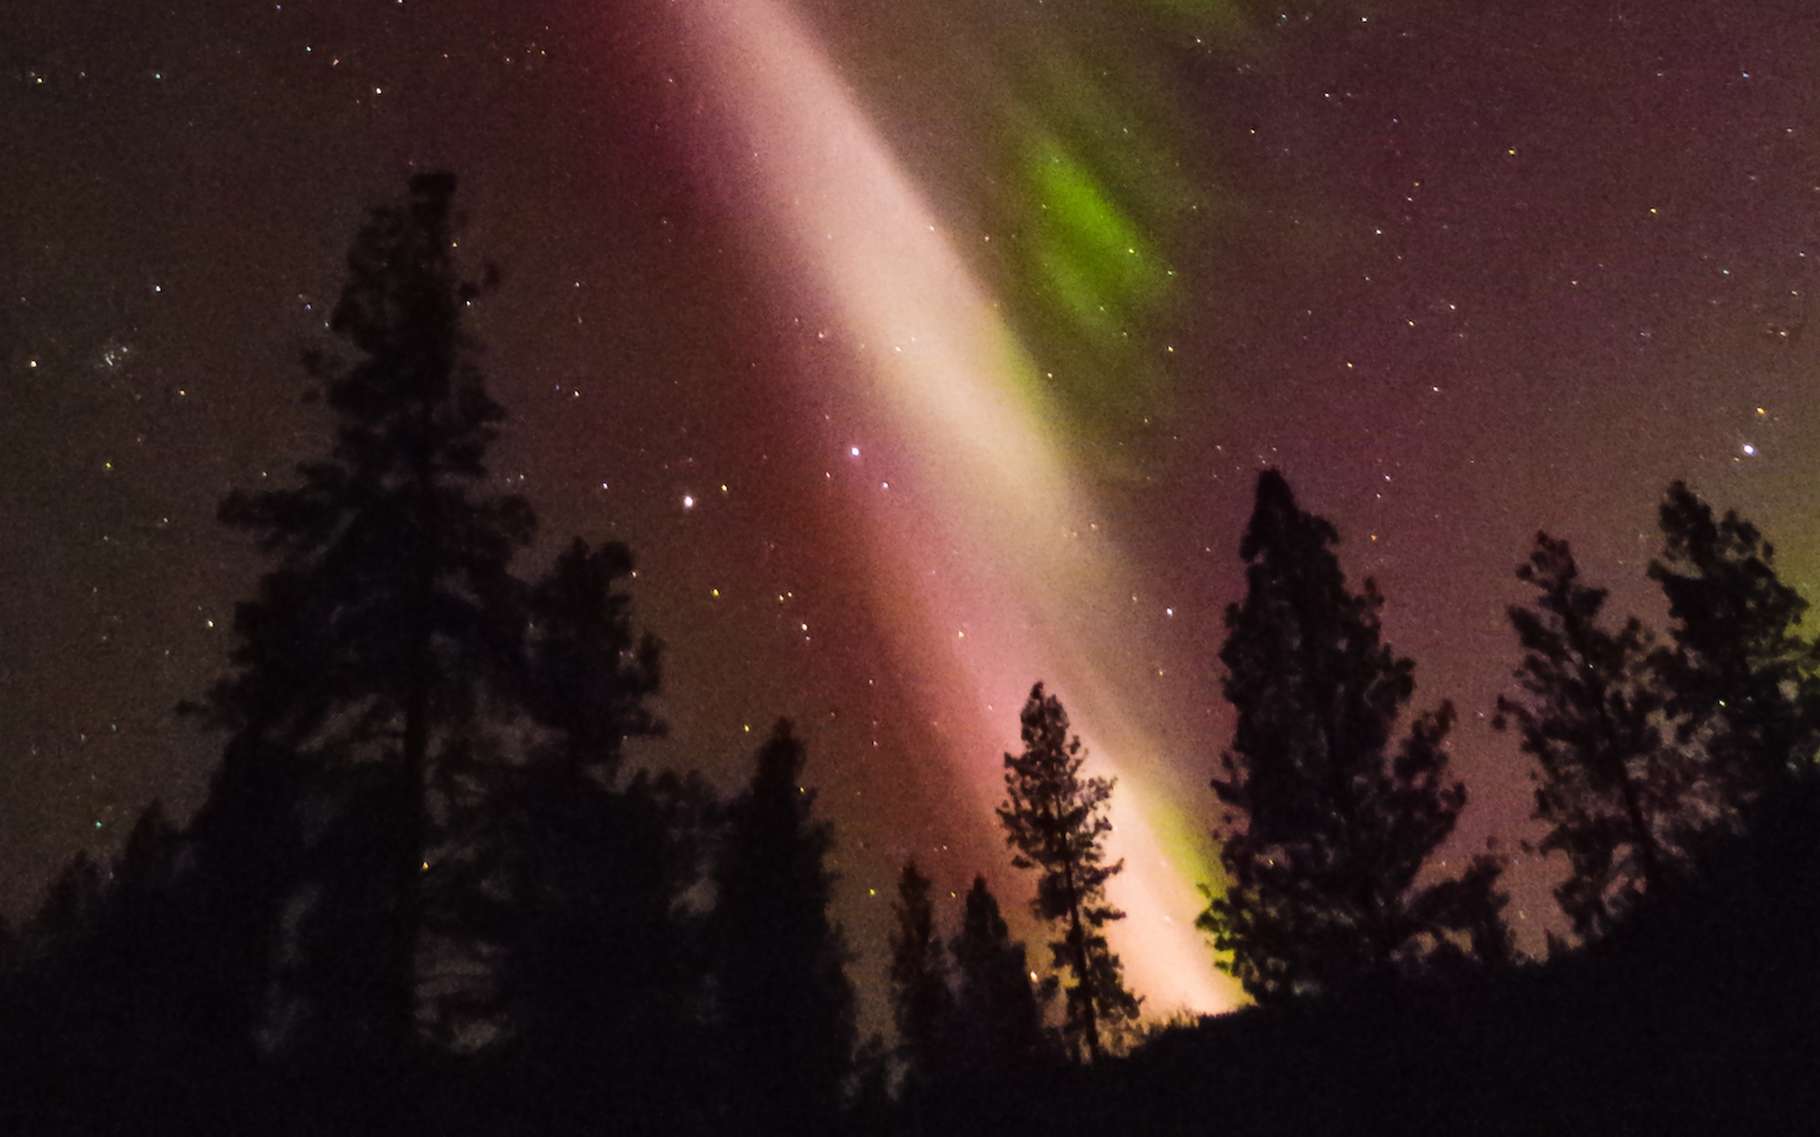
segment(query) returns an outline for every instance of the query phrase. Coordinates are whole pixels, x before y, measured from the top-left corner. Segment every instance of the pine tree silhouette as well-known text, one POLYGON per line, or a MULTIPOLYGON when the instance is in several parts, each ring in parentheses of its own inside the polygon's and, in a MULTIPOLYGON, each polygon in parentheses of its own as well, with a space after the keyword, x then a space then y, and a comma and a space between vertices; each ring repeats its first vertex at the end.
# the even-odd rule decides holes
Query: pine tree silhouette
POLYGON ((1513 606, 1508 613, 1525 655, 1515 672, 1521 697, 1499 696, 1494 727, 1517 730, 1522 750, 1538 762, 1535 816, 1550 826, 1539 848, 1566 853, 1572 874, 1557 890, 1556 896, 1582 939, 1596 939, 1610 933, 1643 892, 1663 889, 1680 862, 1676 831, 1685 828, 1685 796, 1693 782, 1693 770, 1677 751, 1664 746, 1660 727, 1665 700, 1650 671, 1651 636, 1634 617, 1613 632, 1599 622, 1607 591, 1582 583, 1569 543, 1540 533, 1529 560, 1517 569, 1518 578, 1537 589, 1532 608, 1513 606))
POLYGON ((700 838, 708 805, 707 794, 696 782, 638 772, 625 786, 609 789, 533 767, 517 792, 502 793, 492 804, 503 816, 490 836, 504 869, 492 878, 502 889, 487 939, 501 947, 495 999, 486 1005, 506 1032, 505 1048, 526 1092, 545 1104, 552 1133, 591 1132, 606 1124, 623 1133, 679 1133, 700 1128, 706 957, 699 922, 683 901, 699 878, 700 838))
POLYGON ((1333 548, 1339 537, 1328 521, 1300 509, 1285 478, 1273 469, 1258 480, 1254 511, 1240 548, 1247 565, 1247 598, 1226 610, 1225 693, 1237 712, 1236 731, 1213 787, 1227 811, 1217 832, 1229 884, 1199 920, 1219 951, 1232 953, 1221 963, 1260 1003, 1343 989, 1365 976, 1415 962, 1449 935, 1466 935, 1495 911, 1496 864, 1485 860, 1459 881, 1416 884, 1434 849, 1450 834, 1467 797, 1463 784, 1449 778, 1445 744, 1455 716, 1450 703, 1416 717, 1393 756, 1391 734, 1414 689, 1412 662, 1381 642, 1378 612, 1383 600, 1369 579, 1359 595, 1348 590, 1333 548))
POLYGON ((890 976, 893 1014, 898 1036, 906 1096, 911 1096, 942 1077, 949 1064, 953 1006, 946 952, 936 927, 930 893, 931 883, 910 859, 902 868, 894 911, 895 923, 890 939, 890 976))
POLYGON ((984 877, 977 875, 965 898, 961 927, 949 943, 955 970, 954 1021, 955 1067, 988 1075, 1027 1070, 1043 1058, 1047 1045, 1043 1022, 1043 1003, 1054 995, 1054 982, 1039 984, 1029 965, 1025 945, 1013 939, 984 877))
POLYGON ((534 760, 557 762, 576 776, 589 776, 603 785, 613 785, 622 763, 624 744, 632 739, 660 737, 665 729, 648 704, 661 684, 661 644, 651 635, 635 636, 630 622, 630 598, 615 586, 629 578, 634 567, 629 549, 617 542, 594 548, 578 538, 560 555, 550 572, 532 588, 529 603, 531 626, 524 701, 544 736, 535 747, 534 760))
POLYGON ((1105 883, 1122 870, 1124 861, 1105 863, 1104 839, 1112 824, 1105 811, 1115 783, 1112 779, 1080 777, 1086 756, 1078 736, 1070 736, 1068 716, 1057 698, 1046 694, 1041 682, 1034 686, 1021 714, 1023 753, 1004 756, 1006 801, 996 809, 1017 867, 1040 871, 1033 910, 1040 919, 1060 925, 1061 937, 1050 944, 1056 966, 1068 969, 1072 980, 1064 987, 1064 1036, 1085 1049, 1089 1061, 1098 1061, 1108 1040, 1138 1018, 1140 1001, 1124 987, 1121 960, 1110 949, 1102 929, 1125 915, 1106 900, 1105 883))
MULTIPOLYGON (((96 1131, 145 1126, 147 1113, 155 1111, 154 1132, 180 1128, 218 1112, 240 1086, 234 1041, 217 1038, 205 1013, 207 992, 216 980, 194 948, 207 936, 190 888, 194 876, 183 860, 183 839, 155 801, 138 817, 119 855, 106 866, 84 852, 73 859, 54 883, 26 931, 11 973, 0 986, 0 1055, 23 1102, 35 1100, 45 1113, 63 1113, 75 1129, 96 1131), (109 1092, 97 1095, 94 1085, 106 1080, 109 1092), (29 1040, 29 1051, 10 1050, 16 1043, 29 1040)), ((0 1100, 0 1129, 36 1132, 37 1124, 9 1126, 0 1100)))
MULTIPOLYGON (((193 887, 197 912, 208 928, 193 946, 215 980, 198 995, 197 1014, 211 1022, 214 1037, 238 1045, 241 1066, 256 1063, 273 996, 283 933, 285 907, 304 875, 304 820, 298 809, 310 797, 309 776, 320 760, 307 743, 277 729, 277 708, 285 692, 309 689, 284 683, 285 671, 309 652, 286 653, 285 636, 257 636, 243 642, 241 681, 232 695, 218 685, 208 707, 187 703, 183 710, 207 715, 233 731, 210 783, 209 794, 187 829, 195 869, 193 887), (253 643, 262 654, 283 662, 256 683, 247 681, 261 668, 249 661, 253 643)), ((272 576, 261 590, 268 601, 278 599, 272 576)), ((241 613, 252 618, 254 606, 242 606, 241 613)))
POLYGON ((626 743, 664 733, 648 702, 658 689, 660 645, 632 630, 629 598, 617 587, 631 575, 631 554, 617 543, 594 549, 577 539, 528 592, 525 658, 516 671, 519 701, 529 710, 512 752, 475 767, 472 806, 463 812, 467 849, 449 864, 461 930, 499 949, 495 997, 479 1001, 484 1015, 498 1016, 530 1091, 550 1105, 557 1132, 593 1128, 609 1120, 625 1132, 677 1131, 682 1122, 682 1079, 692 1072, 704 965, 696 923, 683 911, 683 896, 700 878, 700 836, 710 799, 695 781, 640 773, 621 785, 626 743))
POLYGON ((261 846, 268 841, 302 843, 297 810, 307 790, 331 816, 314 854, 317 945, 324 949, 300 974, 331 984, 312 993, 323 1007, 336 1007, 340 1026, 393 1053, 405 1053, 418 1034, 418 967, 437 837, 430 797, 439 768, 483 736, 491 706, 485 682, 513 659, 522 624, 507 569, 509 560, 530 538, 535 518, 522 499, 491 491, 483 459, 505 414, 487 394, 460 321, 482 288, 462 281, 452 260, 454 178, 444 173, 413 176, 408 202, 374 210, 351 249, 348 280, 329 325, 355 354, 345 367, 319 355, 305 360, 334 420, 330 455, 299 465, 296 487, 230 495, 220 509, 224 523, 250 533, 279 564, 262 580, 258 596, 236 609, 234 672, 211 691, 207 710, 233 737, 197 835, 232 900, 258 893, 261 916, 238 930, 240 955, 270 954, 277 928, 272 889, 284 871, 261 846))
POLYGON ((1820 648, 1797 631, 1808 607, 1804 597, 1777 576, 1774 548, 1750 522, 1731 511, 1716 519, 1710 506, 1680 481, 1668 488, 1658 514, 1665 548, 1648 570, 1669 601, 1671 646, 1658 649, 1652 661, 1668 692, 1667 709, 1677 720, 1677 741, 1703 750, 1715 797, 1732 811, 1740 810, 1764 791, 1787 786, 1795 773, 1812 766, 1820 746, 1820 648))
POLYGON ((103 869, 88 852, 81 852, 72 857, 49 886, 44 900, 25 926, 23 939, 27 956, 40 959, 69 954, 94 936, 108 895, 103 869))
POLYGON ((812 816, 816 793, 801 782, 806 753, 788 721, 780 721, 758 753, 751 783, 728 807, 726 829, 715 862, 716 905, 713 915, 718 1005, 725 1042, 732 1122, 760 1134, 825 1132, 836 1124, 853 1058, 855 1040, 854 995, 844 969, 848 956, 842 932, 829 915, 834 877, 826 865, 834 845, 831 825, 812 816))

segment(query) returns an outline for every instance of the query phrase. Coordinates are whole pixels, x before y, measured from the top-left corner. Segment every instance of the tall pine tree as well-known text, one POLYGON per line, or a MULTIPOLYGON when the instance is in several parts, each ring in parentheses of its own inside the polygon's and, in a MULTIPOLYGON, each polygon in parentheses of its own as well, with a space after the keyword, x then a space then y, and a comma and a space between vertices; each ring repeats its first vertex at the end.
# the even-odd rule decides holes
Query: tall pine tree
POLYGON ((961 928, 949 943, 955 969, 955 1067, 984 1076, 1027 1069, 1041 1059, 1046 1047, 1042 1004, 1053 995, 1053 985, 1039 983, 1029 967, 1025 945, 1013 939, 984 877, 977 876, 965 898, 961 928))
POLYGON ((528 591, 526 641, 515 679, 524 714, 509 749, 475 763, 461 784, 460 853, 449 862, 459 937, 489 947, 494 990, 481 992, 475 1010, 497 1028, 522 1090, 542 1104, 552 1133, 580 1132, 608 1124, 620 1133, 692 1131, 699 1078, 704 967, 698 923, 683 898, 701 876, 701 838, 711 797, 693 780, 641 772, 622 780, 627 743, 660 735, 665 728, 649 704, 659 685, 660 645, 649 635, 636 635, 624 582, 633 573, 630 551, 617 543, 594 548, 576 539, 528 591))
POLYGON ((664 733, 649 704, 659 685, 660 645, 633 632, 629 598, 621 587, 633 570, 629 552, 617 543, 594 548, 577 539, 529 591, 525 656, 517 672, 520 700, 527 711, 512 748, 496 762, 477 763, 472 782, 479 795, 464 820, 464 859, 451 868, 472 878, 458 885, 462 931, 497 950, 495 998, 483 1005, 502 1030, 528 1090, 549 1105, 552 1132, 591 1130, 610 1122, 620 1132, 679 1132, 693 1094, 682 1082, 693 1079, 704 969, 697 925, 683 898, 698 881, 707 793, 690 781, 640 773, 622 780, 626 743, 664 733))
POLYGON ((787 721, 781 721, 758 752, 750 785, 728 807, 726 828, 714 862, 716 987, 733 1119, 747 1131, 762 1134, 827 1132, 837 1124, 855 1045, 854 993, 844 970, 848 955, 842 932, 829 915, 834 877, 827 865, 834 839, 831 824, 814 818, 815 792, 802 783, 806 752, 787 721))
POLYGON ((1078 736, 1069 736, 1069 720, 1059 700, 1036 683, 1021 714, 1022 754, 1004 756, 1006 800, 996 811, 1018 867, 1040 872, 1032 910, 1042 920, 1060 926, 1061 937, 1050 944, 1056 966, 1067 969, 1072 979, 1065 987, 1064 1035, 1097 1062, 1109 1039, 1137 1019, 1140 1001, 1124 985, 1121 961, 1108 945, 1103 928, 1125 915, 1106 900, 1105 884, 1123 869, 1123 861, 1106 863, 1104 843, 1112 824, 1105 811, 1115 784, 1112 779, 1081 777, 1086 755, 1078 736))
POLYGON ((1221 963, 1260 1003, 1343 989, 1366 975, 1414 962, 1445 937, 1466 937, 1485 917, 1497 876, 1482 864, 1460 882, 1416 883, 1433 850, 1450 834, 1467 797, 1463 784, 1449 778, 1445 743, 1455 717, 1450 704, 1416 717, 1393 752, 1391 737, 1413 690, 1413 664, 1380 640, 1381 598, 1370 579, 1358 595, 1348 589, 1333 548, 1339 537, 1328 521, 1300 509, 1285 478, 1273 469, 1258 480, 1254 511, 1240 548, 1248 569, 1245 601, 1228 607, 1224 689, 1237 714, 1236 731, 1213 786, 1226 811, 1217 836, 1228 883, 1199 921, 1228 958, 1221 963))
POLYGON ((242 929, 241 955, 269 953, 275 932, 269 890, 280 871, 262 845, 301 828, 295 809, 302 786, 330 818, 316 844, 317 943, 326 950, 303 973, 329 978, 313 1002, 337 1009, 335 1033, 356 1032, 386 1051, 402 1051, 417 1039, 419 958, 437 836, 430 793, 442 766, 475 745, 490 712, 486 682, 513 658, 522 622, 507 572, 509 559, 531 536, 534 519, 524 500, 492 491, 483 461, 505 414, 488 395, 460 322, 480 288, 461 279, 454 262, 453 176, 426 173, 411 178, 408 201, 374 210, 351 248, 348 279, 329 324, 353 354, 345 364, 321 355, 306 361, 334 421, 330 454, 300 465, 294 487, 231 494, 220 510, 225 524, 247 531, 278 564, 237 612, 233 673, 213 689, 208 708, 233 737, 198 834, 205 858, 235 893, 261 887, 263 918, 242 929), (259 869, 259 880, 233 866, 242 856, 259 869))
POLYGON ((1537 761, 1535 816, 1550 827, 1539 847, 1566 854, 1572 873, 1557 889, 1557 898, 1582 939, 1595 939, 1610 933, 1644 891, 1664 888, 1678 863, 1678 835, 1688 827, 1684 803, 1693 773, 1679 752, 1662 744, 1663 696, 1650 671, 1651 636, 1634 617, 1614 631, 1600 623, 1607 591, 1582 582, 1569 544, 1542 532, 1517 577, 1537 590, 1531 607, 1513 606, 1508 612, 1524 654, 1515 674, 1521 695, 1499 697, 1494 726, 1516 729, 1522 750, 1537 761))
POLYGON ((936 926, 930 893, 931 882, 910 859, 902 868, 894 910, 895 924, 890 939, 890 969, 892 1005, 906 1090, 912 1094, 939 1078, 948 1065, 953 1009, 946 954, 936 926))

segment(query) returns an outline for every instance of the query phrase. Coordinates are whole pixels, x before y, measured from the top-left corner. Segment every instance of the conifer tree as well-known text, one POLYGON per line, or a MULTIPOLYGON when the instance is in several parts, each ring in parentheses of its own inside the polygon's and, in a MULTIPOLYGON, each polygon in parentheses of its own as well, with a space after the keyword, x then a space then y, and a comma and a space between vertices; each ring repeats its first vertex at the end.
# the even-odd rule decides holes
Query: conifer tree
POLYGON ((1660 584, 1669 605, 1671 646, 1657 650, 1652 662, 1668 692, 1667 709, 1676 718, 1678 742, 1697 745, 1706 757, 1706 775, 1720 807, 1739 810, 1762 792, 1786 785, 1795 773, 1812 767, 1820 741, 1820 648, 1798 633, 1808 602, 1776 574, 1774 546, 1749 522, 1730 510, 1721 517, 1683 482, 1671 484, 1658 511, 1665 549, 1649 568, 1649 576, 1660 584))
POLYGON ((475 744, 490 711, 485 684, 513 657, 521 624, 506 566, 530 537, 534 519, 524 500, 491 490, 484 461, 504 412, 487 394, 460 321, 481 288, 460 279, 454 261, 453 178, 445 173, 413 176, 408 201, 374 210, 351 248, 348 279, 329 325, 353 353, 345 364, 317 355, 305 361, 334 422, 330 454, 299 466, 296 486, 229 495, 220 509, 225 524, 249 532, 278 563, 236 613, 233 672, 212 690, 207 710, 231 735, 225 762, 197 832, 203 858, 225 882, 226 899, 253 902, 260 915, 239 928, 238 956, 270 955, 284 893, 272 894, 289 865, 274 865, 270 846, 301 845, 296 814, 305 792, 334 816, 315 866, 323 929, 333 927, 339 959, 318 959, 319 972, 362 977, 365 991, 318 992, 344 1008, 378 1044, 399 1051, 416 1039, 418 1017, 418 962, 437 837, 430 793, 445 763, 475 744))
POLYGON ((487 1017, 503 1028, 504 1052, 526 1088, 549 1106, 551 1133, 592 1132, 604 1125, 623 1133, 677 1133, 695 1130, 700 1112, 706 963, 698 920, 686 907, 685 894, 699 879, 700 837, 709 803, 706 791, 693 781, 639 771, 612 789, 557 778, 531 767, 522 782, 489 804, 503 815, 486 851, 505 862, 494 880, 502 891, 495 907, 483 909, 475 933, 500 947, 494 998, 482 1004, 487 1017))
POLYGON ((751 783, 728 807, 726 826, 714 864, 716 987, 733 1119, 749 1131, 764 1134, 827 1132, 837 1121, 856 1043, 854 994, 844 969, 848 956, 842 932, 829 915, 834 877, 826 864, 833 848, 832 825, 814 818, 815 792, 801 782, 806 753, 788 721, 780 721, 758 753, 751 783))
POLYGON ((1524 653, 1515 675, 1521 696, 1499 696, 1495 727, 1516 729, 1522 750, 1537 761, 1535 816, 1550 827, 1539 848, 1566 853, 1572 874, 1557 890, 1557 898, 1582 939, 1595 939, 1612 931, 1643 891, 1663 889, 1678 861, 1677 829, 1685 830, 1682 799, 1691 781, 1691 770, 1660 736, 1664 699, 1650 671, 1651 636, 1634 617, 1613 631, 1600 623, 1607 591, 1582 582, 1569 544, 1542 532, 1517 577, 1537 590, 1531 607, 1513 606, 1508 613, 1524 653))
POLYGON ((28 928, 27 954, 17 961, 22 970, 0 987, 0 1046, 11 1083, 26 1097, 44 1095, 53 1112, 63 1112, 81 1131, 112 1131, 141 1123, 151 1109, 172 1126, 218 1114, 221 1096, 235 1088, 232 1047, 210 1032, 211 1022, 196 1014, 199 1001, 216 979, 195 947, 204 938, 188 891, 189 875, 180 865, 182 839, 155 802, 135 822, 120 854, 106 867, 83 852, 58 877, 28 928), (108 1093, 93 1092, 98 1078, 108 1079, 108 1093))
POLYGON ((1032 909, 1040 919, 1059 926, 1061 936, 1050 944, 1056 966, 1067 969, 1072 979, 1064 988, 1064 1034, 1071 1044, 1082 1047, 1090 1061, 1098 1061, 1109 1039, 1138 1018, 1140 1000, 1125 989, 1120 958, 1110 950, 1103 928, 1125 915, 1106 900, 1105 884, 1123 868, 1123 861, 1105 862, 1104 840, 1112 825, 1106 811, 1115 780, 1080 776, 1087 757, 1078 736, 1070 736, 1068 716, 1058 699, 1036 683, 1021 714, 1022 754, 1004 756, 1006 801, 996 809, 1017 867, 1040 872, 1032 909))
MULTIPOLYGON (((277 978, 286 906, 305 876, 302 803, 310 799, 307 775, 319 761, 306 743, 277 731, 275 715, 244 705, 238 696, 226 697, 218 687, 213 708, 187 703, 182 710, 207 713, 235 731, 225 747, 205 800, 188 827, 188 844, 196 866, 190 884, 197 915, 205 919, 210 932, 192 945, 214 980, 196 995, 192 1012, 222 1044, 238 1048, 233 1060, 243 1067, 256 1061, 277 978)), ((259 685, 263 692, 255 697, 277 704, 285 688, 281 670, 259 685)), ((264 650, 275 660, 285 657, 280 635, 268 639, 264 650)), ((241 696, 252 692, 251 684, 241 687, 241 696)))
POLYGON ((461 837, 448 863, 453 933, 459 940, 486 945, 494 984, 475 992, 465 1009, 493 1027, 527 1090, 548 1104, 552 1132, 584 1131, 608 1124, 621 1132, 677 1132, 689 1127, 701 1040, 698 1036, 705 966, 696 922, 682 898, 698 882, 709 795, 696 781, 639 771, 623 778, 627 743, 662 735, 664 727, 649 705, 659 686, 660 644, 635 632, 623 584, 633 571, 630 552, 617 543, 594 548, 576 539, 524 596, 528 620, 522 657, 513 670, 514 696, 525 712, 501 753, 477 759, 457 780, 456 828, 461 837))
POLYGON ((988 1074, 1025 1069, 1041 1058, 1045 1046, 1043 1003, 1055 993, 1053 983, 1039 985, 1029 967, 1025 945, 1013 939, 984 877, 977 875, 965 898, 961 928, 949 943, 955 970, 955 1065, 960 1069, 988 1074))
POLYGON ((189 1061, 220 1074, 222 1040, 211 1033, 212 1024, 194 1017, 194 1009, 218 977, 197 965, 195 946, 202 937, 190 872, 183 866, 184 839, 165 816, 161 803, 155 801, 139 815, 115 861, 96 918, 82 982, 102 1008, 108 1034, 122 1051, 165 1052, 160 1060, 172 1063, 189 1061))
POLYGON ((1212 785, 1227 811, 1217 832, 1228 885, 1199 920, 1226 958, 1220 962, 1260 1003, 1343 989, 1364 976, 1416 961, 1446 936, 1466 936, 1493 903, 1496 874, 1481 868, 1461 881, 1416 884, 1433 850, 1450 834, 1467 795, 1463 784, 1448 777, 1446 742, 1455 715, 1450 704, 1415 717, 1403 742, 1391 749, 1398 717, 1414 691, 1413 664, 1380 640, 1381 597, 1370 579, 1356 595, 1347 586, 1333 548, 1339 537, 1328 521, 1300 509, 1284 476, 1272 469, 1259 477, 1254 511, 1240 548, 1247 567, 1247 597, 1226 610, 1225 693, 1237 713, 1236 733, 1212 785))
POLYGON ((524 701, 543 736, 533 748, 535 761, 555 762, 576 777, 587 777, 603 785, 613 785, 622 763, 625 743, 634 739, 660 737, 666 729, 649 706, 661 683, 661 644, 651 635, 635 636, 630 619, 630 598, 619 587, 634 571, 630 550, 616 542, 594 548, 577 538, 559 557, 549 573, 532 588, 529 603, 530 627, 524 701))
POLYGON ((23 939, 33 960, 73 954, 93 938, 108 896, 103 869, 85 850, 70 859, 50 885, 43 901, 25 926, 23 939))
POLYGON ((518 698, 527 711, 513 752, 476 770, 477 799, 469 832, 472 881, 458 886, 464 930, 500 948, 497 997, 487 1009, 505 1015, 503 1025, 524 1070, 542 1081, 541 1096, 570 1106, 557 1129, 596 1126, 609 1117, 624 1131, 653 1131, 662 1112, 674 1127, 679 1104, 669 1095, 689 1065, 682 1040, 699 1007, 700 952, 680 899, 700 875, 697 839, 707 794, 690 781, 640 772, 621 785, 626 743, 664 733, 648 702, 658 689, 660 644, 632 630, 629 597, 618 587, 632 572, 631 554, 618 543, 596 549, 577 539, 529 591, 525 657, 517 670, 518 698))
POLYGON ((899 1039, 899 1053, 905 1073, 905 1085, 912 1091, 938 1079, 949 1061, 948 1045, 953 1013, 953 999, 949 984, 947 956, 936 927, 930 894, 931 884, 911 859, 902 867, 894 909, 895 923, 890 939, 890 978, 894 1021, 899 1039))

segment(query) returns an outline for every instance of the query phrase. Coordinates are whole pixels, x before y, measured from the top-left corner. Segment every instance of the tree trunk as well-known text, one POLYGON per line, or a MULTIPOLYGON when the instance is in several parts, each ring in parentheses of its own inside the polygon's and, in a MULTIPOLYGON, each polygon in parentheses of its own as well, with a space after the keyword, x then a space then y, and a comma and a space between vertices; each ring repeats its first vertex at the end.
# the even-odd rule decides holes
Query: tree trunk
POLYGON ((1096 996, 1092 986, 1086 933, 1079 910, 1079 897, 1075 886, 1072 863, 1064 862, 1064 879, 1068 888, 1070 931, 1069 936, 1074 946, 1072 963, 1076 973, 1077 984, 1082 991, 1085 1016, 1086 1039, 1090 1061, 1096 1065, 1102 1055, 1097 1020, 1096 996))

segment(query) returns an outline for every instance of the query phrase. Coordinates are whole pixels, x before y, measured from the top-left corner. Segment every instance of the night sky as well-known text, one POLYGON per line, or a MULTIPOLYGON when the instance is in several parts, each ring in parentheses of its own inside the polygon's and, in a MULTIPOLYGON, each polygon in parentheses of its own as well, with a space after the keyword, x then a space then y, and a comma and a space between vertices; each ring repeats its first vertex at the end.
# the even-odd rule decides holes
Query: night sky
MULTIPOLYGON (((628 541, 638 558, 637 614, 668 646, 663 710, 673 731, 639 755, 737 785, 772 718, 795 717, 840 841, 841 913, 855 947, 877 966, 898 864, 913 853, 945 893, 983 869, 1002 892, 1023 895, 990 813, 1024 696, 1038 677, 1063 698, 1102 773, 1117 773, 1125 963, 1152 1010, 1223 1007, 1233 997, 1192 928, 1216 809, 1207 781, 1230 725, 1216 660, 1256 470, 1274 464, 1341 531, 1348 574, 1380 581, 1388 639, 1417 660, 1418 705, 1454 698, 1462 714, 1451 752, 1473 795, 1451 856, 1528 834, 1525 766, 1486 720, 1517 654, 1504 606, 1524 597, 1511 572, 1540 526, 1572 539, 1586 574, 1659 625, 1642 569, 1656 546, 1654 503, 1673 477, 1754 518, 1778 543, 1785 578, 1820 594, 1814 340, 1805 334, 1820 243, 1820 15, 1807 0, 1535 0, 1531 3, 965 0, 356 0, 272 3, 12 0, 0 22, 0 909, 17 916, 77 848, 109 849, 152 797, 184 817, 201 795, 220 745, 170 713, 222 669, 233 611, 261 564, 213 515, 223 493, 278 478, 327 444, 321 409, 302 406, 301 350, 324 341, 347 247, 366 208, 399 195, 412 169, 453 168, 470 221, 460 251, 498 263, 505 284, 471 312, 493 392, 513 415, 492 472, 541 512, 540 561, 573 534, 628 541)), ((1548 869, 1514 867, 1523 943, 1556 925, 1548 869)))

